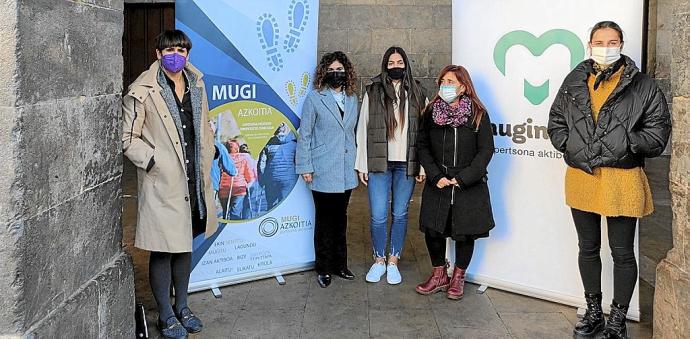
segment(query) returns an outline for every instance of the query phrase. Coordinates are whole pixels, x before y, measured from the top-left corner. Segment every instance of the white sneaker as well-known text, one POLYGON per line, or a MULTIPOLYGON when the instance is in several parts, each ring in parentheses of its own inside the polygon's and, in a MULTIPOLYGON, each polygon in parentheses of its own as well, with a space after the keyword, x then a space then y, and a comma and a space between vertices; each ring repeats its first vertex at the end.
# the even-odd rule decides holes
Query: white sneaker
POLYGON ((375 262, 371 267, 366 276, 365 281, 375 283, 380 281, 381 277, 386 273, 386 267, 385 263, 379 263, 375 262))
POLYGON ((396 264, 391 264, 389 263, 387 267, 387 282, 392 285, 400 284, 402 280, 401 275, 398 269, 396 264))

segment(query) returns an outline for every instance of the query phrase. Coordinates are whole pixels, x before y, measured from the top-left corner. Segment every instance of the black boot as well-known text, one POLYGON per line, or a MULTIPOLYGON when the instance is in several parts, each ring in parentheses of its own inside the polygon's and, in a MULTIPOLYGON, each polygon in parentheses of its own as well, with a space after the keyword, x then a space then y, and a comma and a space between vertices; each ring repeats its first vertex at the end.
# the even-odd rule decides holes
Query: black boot
POLYGON ((628 306, 623 306, 614 301, 613 301, 611 305, 611 309, 608 321, 604 330, 602 338, 609 339, 623 339, 627 338, 626 319, 628 308, 628 306))
POLYGON ((602 293, 590 294, 585 293, 585 297, 587 304, 587 309, 581 320, 576 324, 573 332, 576 338, 583 338, 593 337, 597 334, 604 328, 605 324, 601 303, 602 301, 602 293))

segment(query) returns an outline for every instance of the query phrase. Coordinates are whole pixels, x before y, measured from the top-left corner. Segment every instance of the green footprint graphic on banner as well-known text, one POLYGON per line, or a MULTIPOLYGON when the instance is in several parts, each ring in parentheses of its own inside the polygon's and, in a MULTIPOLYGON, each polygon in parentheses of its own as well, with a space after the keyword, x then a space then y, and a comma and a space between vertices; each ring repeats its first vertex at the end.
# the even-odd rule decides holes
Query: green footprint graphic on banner
POLYGON ((296 106, 298 101, 298 97, 304 97, 307 93, 308 86, 310 81, 309 73, 305 72, 301 75, 300 87, 297 91, 295 84, 292 80, 288 80, 285 85, 285 90, 288 95, 290 102, 293 106, 296 106))
MULTIPOLYGON (((495 65, 504 76, 506 75, 506 55, 509 49, 517 44, 526 47, 533 56, 541 56, 550 46, 559 44, 565 46, 570 51, 570 67, 572 71, 584 58, 585 54, 585 49, 579 37, 570 31, 563 29, 554 29, 546 32, 538 37, 526 31, 521 30, 511 31, 500 38, 495 47, 493 56, 495 65)), ((538 105, 544 102, 549 96, 549 80, 540 85, 534 85, 525 79, 524 82, 524 95, 527 100, 534 105, 538 105)))
MULTIPOLYGON (((281 51, 279 50, 280 30, 274 15, 270 13, 263 13, 257 20, 257 34, 262 49, 266 54, 266 59, 269 66, 273 71, 280 71, 283 67, 283 59, 281 51)), ((310 16, 310 8, 308 0, 291 0, 289 4, 287 14, 288 28, 282 46, 282 51, 286 53, 292 53, 296 51, 299 46, 310 16)))

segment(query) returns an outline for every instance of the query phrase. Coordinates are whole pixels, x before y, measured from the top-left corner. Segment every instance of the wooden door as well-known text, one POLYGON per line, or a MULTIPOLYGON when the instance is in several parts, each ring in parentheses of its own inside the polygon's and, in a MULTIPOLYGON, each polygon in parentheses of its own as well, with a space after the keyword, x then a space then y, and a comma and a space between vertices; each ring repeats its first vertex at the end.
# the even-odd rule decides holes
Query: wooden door
POLYGON ((155 51, 156 37, 165 30, 175 28, 175 20, 174 3, 160 3, 156 4, 125 4, 124 16, 123 49, 124 68, 123 73, 123 91, 126 91, 129 85, 144 71, 145 71, 156 58, 155 51))

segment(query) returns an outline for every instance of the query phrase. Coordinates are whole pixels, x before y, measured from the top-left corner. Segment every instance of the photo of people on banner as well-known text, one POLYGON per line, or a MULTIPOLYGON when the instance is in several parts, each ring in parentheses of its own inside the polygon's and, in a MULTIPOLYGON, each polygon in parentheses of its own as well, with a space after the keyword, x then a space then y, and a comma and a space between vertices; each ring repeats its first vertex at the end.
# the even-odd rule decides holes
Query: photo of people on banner
MULTIPOLYGON (((219 157, 214 162, 212 175, 215 194, 217 215, 221 221, 254 219, 262 216, 282 202, 291 192, 297 181, 294 165, 297 139, 287 120, 275 124, 271 122, 262 124, 260 130, 249 133, 238 126, 237 120, 233 115, 231 110, 219 110, 211 123, 215 136, 215 144, 219 151, 219 157), (272 130, 270 134, 264 132, 272 130)), ((246 130, 255 130, 250 124, 246 130)), ((243 112, 241 108, 238 112, 243 112)))

